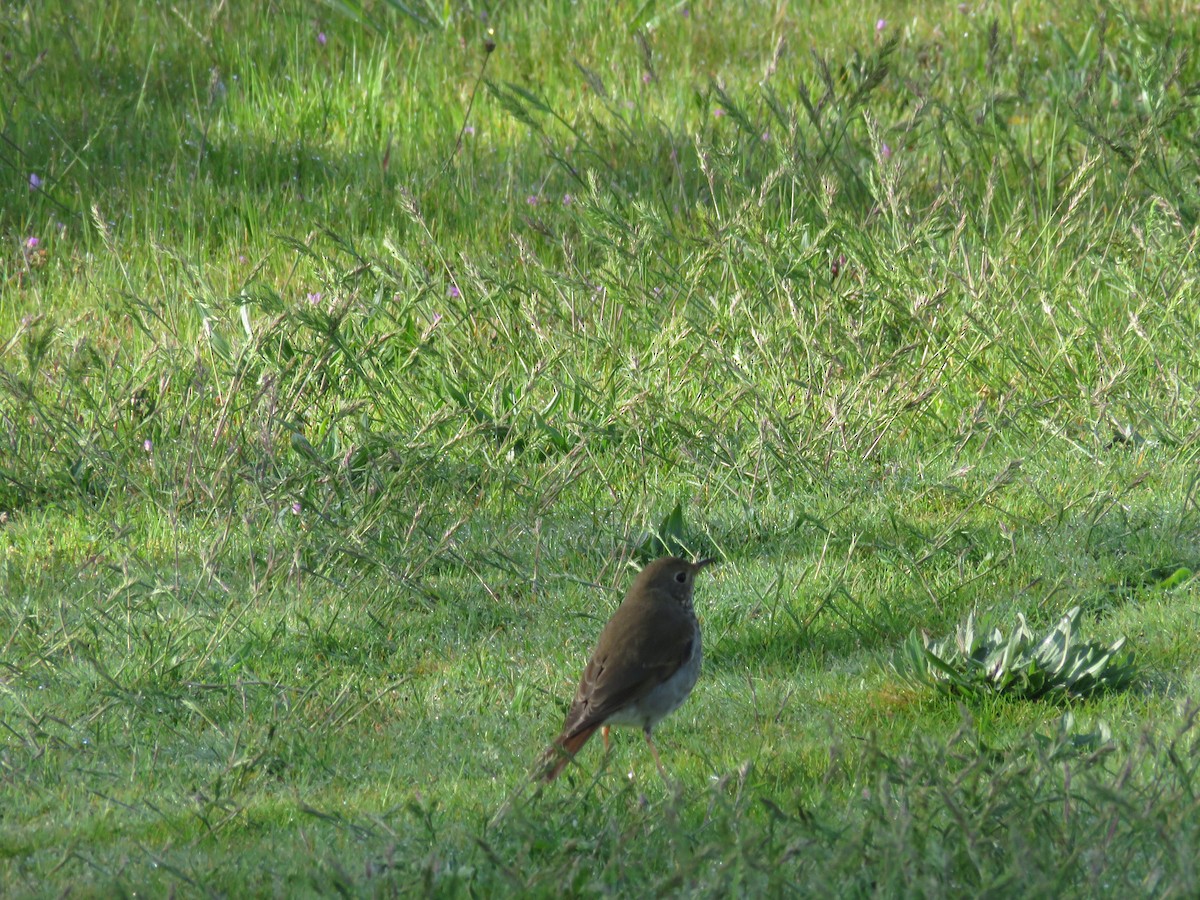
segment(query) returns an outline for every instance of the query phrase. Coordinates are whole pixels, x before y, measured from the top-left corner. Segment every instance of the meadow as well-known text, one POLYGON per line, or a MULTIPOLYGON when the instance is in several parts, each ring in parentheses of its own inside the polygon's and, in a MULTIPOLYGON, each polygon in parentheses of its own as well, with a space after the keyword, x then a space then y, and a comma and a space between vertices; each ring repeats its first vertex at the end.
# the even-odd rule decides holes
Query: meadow
POLYGON ((1200 893, 1200 644, 1198 217, 1200 213, 1200 21, 1195 3, 907 2, 296 2, 14 0, 0 7, 0 877, 5 896, 486 896, 1187 897, 1200 893), (557 783, 534 791, 525 776, 557 730, 593 641, 642 563, 665 550, 720 559, 697 586, 706 665, 691 699, 656 730, 665 782, 636 731, 615 731, 612 753, 590 744, 557 783), (952 647, 955 634, 1047 634, 1077 606, 1060 646, 1087 652, 1094 689, 1059 689, 1043 664, 1001 683, 952 647))

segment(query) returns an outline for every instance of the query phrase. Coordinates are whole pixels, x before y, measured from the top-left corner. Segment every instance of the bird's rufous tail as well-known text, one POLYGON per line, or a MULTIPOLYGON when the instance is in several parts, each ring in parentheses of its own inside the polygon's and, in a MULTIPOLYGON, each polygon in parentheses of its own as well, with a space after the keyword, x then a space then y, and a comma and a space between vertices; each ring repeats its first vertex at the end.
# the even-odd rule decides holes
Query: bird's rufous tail
POLYGON ((572 735, 564 737, 560 735, 545 752, 540 759, 534 775, 535 779, 550 783, 557 777, 578 751, 587 741, 595 731, 598 726, 594 725, 572 735))

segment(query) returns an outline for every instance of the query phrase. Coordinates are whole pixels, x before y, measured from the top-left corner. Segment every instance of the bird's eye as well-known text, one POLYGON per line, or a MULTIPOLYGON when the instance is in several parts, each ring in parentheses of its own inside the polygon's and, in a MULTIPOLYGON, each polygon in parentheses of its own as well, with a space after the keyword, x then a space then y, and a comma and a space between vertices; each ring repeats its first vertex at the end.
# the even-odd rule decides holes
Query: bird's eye
POLYGON ((683 570, 676 573, 675 578, 677 582, 682 584, 686 582, 687 578, 687 572, 683 570))

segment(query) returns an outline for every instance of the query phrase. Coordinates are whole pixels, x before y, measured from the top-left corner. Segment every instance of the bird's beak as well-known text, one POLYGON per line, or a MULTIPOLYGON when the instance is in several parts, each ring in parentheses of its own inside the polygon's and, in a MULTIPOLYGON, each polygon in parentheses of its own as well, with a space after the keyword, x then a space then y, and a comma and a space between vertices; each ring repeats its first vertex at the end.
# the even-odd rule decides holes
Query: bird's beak
POLYGON ((698 571, 719 561, 715 558, 705 558, 692 564, 693 571, 698 571))

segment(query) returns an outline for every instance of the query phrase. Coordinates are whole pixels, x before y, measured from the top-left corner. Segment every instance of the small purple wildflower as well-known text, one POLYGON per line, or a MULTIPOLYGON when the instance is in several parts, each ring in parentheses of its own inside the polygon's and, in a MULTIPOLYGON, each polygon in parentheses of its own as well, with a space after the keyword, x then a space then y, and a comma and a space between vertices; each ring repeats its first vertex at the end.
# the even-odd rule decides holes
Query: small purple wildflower
POLYGON ((452 298, 458 299, 461 295, 460 289, 456 286, 458 285, 451 284, 448 290, 448 295, 452 298))
POLYGON ((886 142, 881 144, 880 151, 880 158, 885 161, 890 160, 892 154, 892 150, 886 142))
POLYGON ((307 295, 307 302, 311 305, 316 305, 320 303, 323 296, 321 292, 309 292, 307 295))
POLYGON ((569 193, 565 193, 562 198, 562 202, 563 206, 571 206, 574 200, 573 196, 569 193))
POLYGON ((466 135, 471 136, 475 135, 476 131, 475 127, 471 124, 467 124, 463 129, 463 134, 466 135))
POLYGON ((35 173, 31 173, 29 177, 29 190, 37 190, 41 188, 43 183, 42 179, 35 173))
POLYGON ((302 505, 300 501, 296 501, 292 503, 291 510, 294 515, 300 515, 302 511, 302 505))
POLYGON ((682 17, 686 18, 690 17, 690 10, 687 6, 680 8, 680 13, 682 17))
POLYGON ((538 195, 533 194, 528 197, 526 201, 528 205, 533 206, 537 206, 539 203, 539 199, 538 195))
POLYGON ((327 42, 327 38, 324 32, 322 31, 317 33, 317 41, 320 46, 325 46, 327 42))
POLYGON ((643 84, 650 84, 652 77, 651 73, 647 71, 642 74, 642 80, 643 84))
POLYGON ((148 454, 152 452, 153 448, 153 441, 149 438, 144 439, 143 447, 144 451, 148 454))
POLYGON ((33 236, 29 236, 24 243, 26 249, 32 250, 37 248, 40 242, 39 238, 33 236))
POLYGON ((875 25, 875 29, 877 33, 884 31, 887 27, 888 23, 886 19, 881 18, 877 20, 875 25))
POLYGON ((727 111, 720 107, 714 108, 712 113, 714 117, 719 118, 724 117, 727 113, 727 111))

